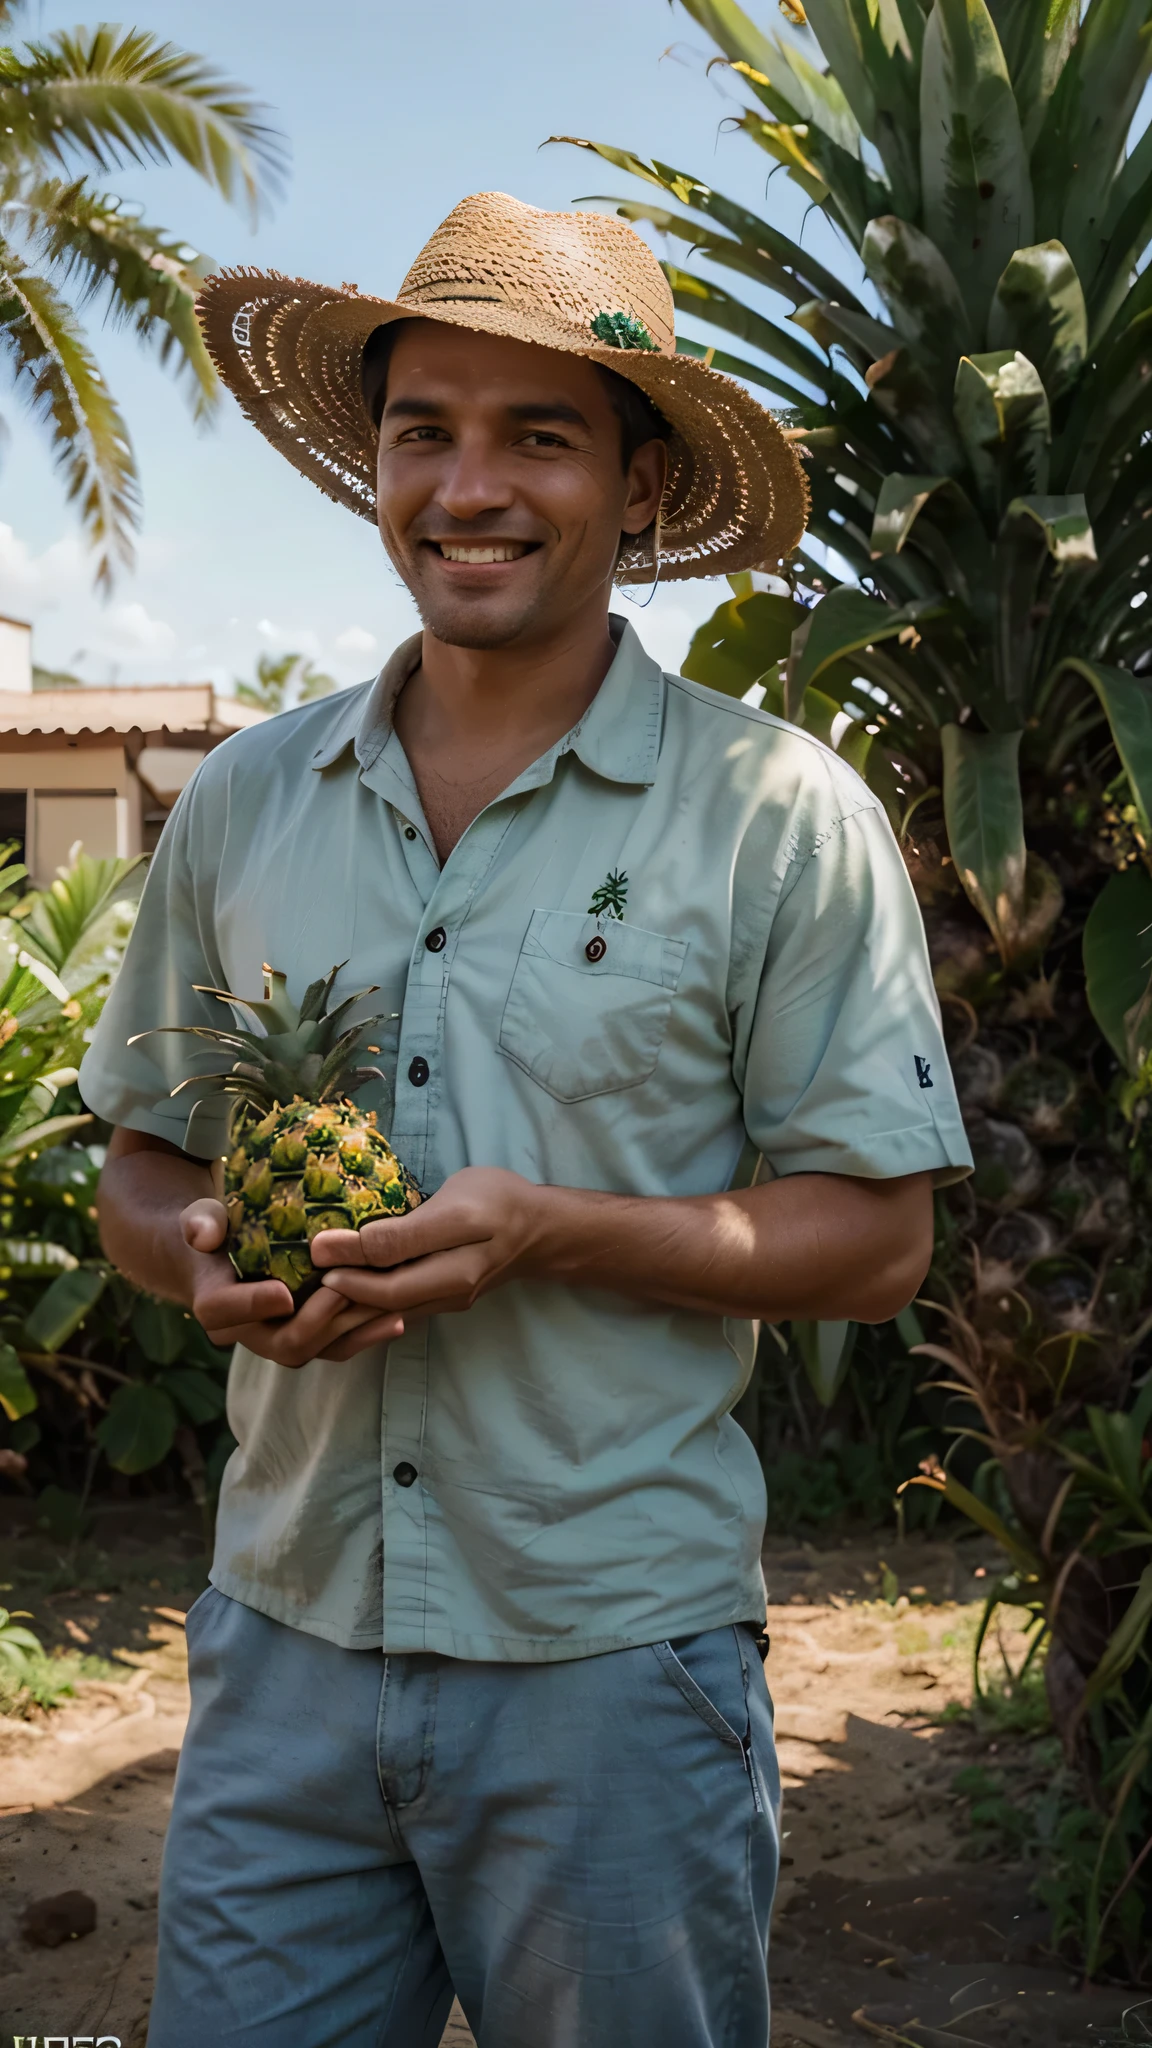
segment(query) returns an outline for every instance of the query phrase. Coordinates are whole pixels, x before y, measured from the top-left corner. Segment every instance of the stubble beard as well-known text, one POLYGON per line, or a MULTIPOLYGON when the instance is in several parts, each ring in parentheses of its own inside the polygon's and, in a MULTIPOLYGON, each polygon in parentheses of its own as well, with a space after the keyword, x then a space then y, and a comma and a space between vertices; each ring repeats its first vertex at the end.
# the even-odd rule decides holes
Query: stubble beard
POLYGON ((549 610, 545 593, 537 592, 529 602, 492 613, 483 601, 477 604, 424 590, 413 590, 412 594, 424 627, 443 644, 478 651, 490 651, 512 645, 549 610))

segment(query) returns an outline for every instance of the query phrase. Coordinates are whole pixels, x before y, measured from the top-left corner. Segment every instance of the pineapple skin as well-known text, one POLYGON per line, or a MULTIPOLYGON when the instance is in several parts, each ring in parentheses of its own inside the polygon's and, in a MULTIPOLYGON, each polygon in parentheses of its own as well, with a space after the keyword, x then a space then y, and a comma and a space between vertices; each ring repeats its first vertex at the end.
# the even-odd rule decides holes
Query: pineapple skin
POLYGON ((249 1109, 240 1109, 234 1120, 225 1171, 225 1199, 230 1223, 226 1249, 240 1279, 276 1278, 288 1286, 298 1306, 320 1285, 321 1276, 311 1262, 310 1241, 324 1229, 357 1229, 368 1222, 413 1210, 423 1200, 418 1186, 376 1125, 375 1111, 364 1112, 348 1099, 315 1104, 298 1097, 259 1118, 249 1109))

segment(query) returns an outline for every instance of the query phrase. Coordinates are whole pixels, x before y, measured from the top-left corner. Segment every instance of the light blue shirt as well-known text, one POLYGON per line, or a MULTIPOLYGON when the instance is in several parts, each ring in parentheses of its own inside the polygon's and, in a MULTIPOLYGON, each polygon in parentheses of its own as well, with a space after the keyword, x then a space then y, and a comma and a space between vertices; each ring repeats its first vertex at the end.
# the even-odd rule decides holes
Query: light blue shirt
MULTIPOLYGON (((81 1072, 83 1095, 99 1115, 209 1155, 225 1148, 221 1109, 199 1110, 191 1134, 174 1083, 212 1063, 179 1036, 127 1048, 128 1036, 161 1024, 222 1021, 193 983, 257 993, 264 960, 287 973, 291 994, 345 959, 337 994, 376 982, 383 992, 364 1008, 399 1013, 380 1039, 382 1068, 396 1076, 391 1140, 429 1193, 464 1165, 501 1165, 534 1181, 648 1196, 695 1196, 790 1172, 959 1178, 971 1163, 946 1059, 917 904, 885 815, 865 785, 836 755, 797 729, 656 667, 631 629, 614 620, 617 655, 585 718, 476 817, 441 868, 390 713, 421 652, 419 637, 401 647, 376 681, 238 734, 209 755, 178 803, 154 856, 130 949, 81 1072), (589 911, 602 887, 623 888, 622 918, 589 911)), ((752 1368, 753 1326, 546 1281, 515 1281, 354 1360, 287 1371, 239 1347, 230 1373, 229 1418, 238 1441, 221 1492, 213 1583, 255 1609, 339 1644, 505 1660, 567 1659, 763 1617, 764 1477, 751 1442, 730 1415, 752 1368)), ((390 1114, 374 1083, 359 1099, 390 1114)))

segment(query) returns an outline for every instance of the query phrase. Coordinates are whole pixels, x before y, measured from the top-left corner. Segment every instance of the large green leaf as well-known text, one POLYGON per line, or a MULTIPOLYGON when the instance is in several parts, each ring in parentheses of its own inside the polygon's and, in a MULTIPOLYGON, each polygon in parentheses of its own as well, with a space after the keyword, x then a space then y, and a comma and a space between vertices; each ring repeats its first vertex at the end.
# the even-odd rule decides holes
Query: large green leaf
POLYGON ((101 1294, 106 1283, 106 1274, 98 1269, 79 1267, 72 1271, 62 1273, 52 1282, 25 1320, 22 1333, 28 1344, 47 1353, 55 1352, 73 1335, 101 1294))
POLYGON ((863 135, 874 144, 885 167, 895 206, 901 213, 916 216, 920 203, 919 114, 916 59, 920 44, 914 45, 894 0, 871 6, 864 0, 812 0, 805 11, 863 135))
POLYGON ((0 1240, 0 1263, 20 1270, 22 1276, 42 1276, 75 1270, 80 1262, 66 1247, 46 1238, 18 1239, 0 1240))
MULTIPOLYGON (((997 591, 996 689, 999 703, 988 723, 1026 722, 1036 679, 1035 671, 1049 608, 1040 602, 1042 583, 1051 566, 1060 574, 1091 566, 1096 560, 1094 536, 1083 496, 1023 497, 1012 499, 1001 523, 995 551, 997 591)), ((987 713, 989 707, 983 699, 980 707, 987 713)))
POLYGON ((1132 1600, 1110 1638, 1098 1665, 1088 1678, 1078 1709, 1078 1719, 1083 1717, 1113 1686, 1134 1661, 1146 1644, 1152 1619, 1152 1562, 1142 1571, 1132 1600))
POLYGON ((961 357, 955 378, 954 417, 985 504, 997 510, 1015 496, 1043 491, 1047 480, 1051 419, 1047 395, 1036 367, 1018 351, 999 351, 961 357))
POLYGON ((735 0, 682 0, 685 10, 732 61, 743 61, 762 71, 766 70, 772 61, 773 47, 761 31, 735 0))
POLYGON ((924 226, 954 271, 975 328, 982 328, 994 284, 1016 248, 1033 241, 1033 200, 1028 158, 1004 54, 985 0, 935 0, 925 32, 921 76, 921 167, 924 226))
POLYGON ((792 375, 804 378, 820 393, 827 392, 828 368, 821 356, 793 329, 783 330, 719 286, 665 263, 665 270, 677 308, 700 318, 750 344, 784 365, 792 375))
POLYGON ((911 223, 892 215, 877 217, 869 223, 862 242, 861 257, 897 328, 914 349, 950 370, 959 352, 983 331, 983 323, 972 323, 956 278, 936 244, 911 223))
POLYGON ((843 347, 861 371, 900 346, 901 338, 897 331, 867 314, 828 301, 810 300, 798 305, 790 317, 793 323, 801 327, 829 354, 836 343, 843 347))
MULTIPOLYGON (((1030 1577, 1037 1572, 1040 1561, 1016 1536, 1000 1516, 947 1470, 941 1480, 933 1476, 915 1477, 905 1482, 905 1486, 922 1485, 943 1494, 947 1501, 998 1542, 1020 1573, 1030 1577)), ((942 1355, 939 1347, 929 1344, 913 1346, 915 1354, 936 1358, 942 1355)))
POLYGON ((193 1424, 198 1426, 217 1419, 225 1412, 226 1398, 223 1383, 197 1368, 184 1366, 164 1372, 157 1383, 162 1390, 170 1396, 193 1424))
POLYGON ((1005 57, 1020 114, 1026 142, 1030 148, 1039 133, 1049 101, 1074 42, 1079 24, 1082 0, 1047 0, 1043 10, 1038 10, 1034 0, 989 0, 989 5, 1005 57))
POLYGON ((895 472, 885 477, 877 497, 871 540, 872 553, 878 558, 902 551, 914 531, 918 547, 932 560, 947 592, 977 612, 990 603, 993 556, 982 523, 966 494, 952 477, 895 472))
POLYGON ((940 610, 936 604, 915 602, 900 608, 890 607, 853 586, 843 585, 834 588, 816 605, 793 635, 787 675, 787 716, 794 718, 799 714, 805 690, 834 662, 877 643, 893 638, 940 610))
POLYGON ((858 1325, 852 1322, 792 1321, 790 1330, 817 1398, 824 1407, 830 1407, 846 1376, 858 1332, 858 1325))
POLYGON ((788 656, 793 631, 808 616, 803 606, 789 598, 761 591, 741 599, 733 598, 721 604, 708 621, 695 632, 681 671, 687 678, 739 698, 769 670, 788 656))
POLYGON ((1005 953, 1008 949, 1003 935, 1021 922, 1024 913, 1026 848, 1019 774, 1019 751, 1022 732, 982 733, 949 723, 941 729, 944 805, 949 847, 959 879, 1005 953))
POLYGON ((1132 1026, 1144 1004, 1152 979, 1152 876, 1141 866, 1113 875, 1096 898, 1086 922, 1082 941, 1088 1003, 1095 1019, 1122 1064, 1134 1072, 1146 1047, 1133 1042, 1132 1026))
POLYGON ((171 1448, 178 1422, 177 1410, 170 1396, 159 1387, 141 1383, 131 1383, 117 1388, 96 1431, 97 1438, 114 1468, 129 1475, 149 1470, 161 1462, 171 1448))
POLYGON ((1152 844, 1152 684, 1116 666, 1069 656, 1059 666, 1059 670, 1069 669, 1085 678, 1097 692, 1107 715, 1116 747, 1130 783, 1143 835, 1152 844))
POLYGON ((11 1423, 33 1412, 38 1405, 37 1396, 15 1349, 7 1342, 0 1342, 0 1408, 11 1423))
POLYGON ((106 918, 118 901, 134 893, 139 885, 143 856, 124 859, 113 857, 97 858, 82 852, 72 866, 37 896, 34 907, 20 925, 23 946, 58 975, 87 958, 93 945, 101 944, 106 918))
POLYGON ((1102 332, 1123 301, 1149 240, 1149 217, 1152 212, 1152 127, 1148 127, 1136 143, 1112 184, 1103 221, 1099 226, 1100 256, 1091 284, 1094 333, 1102 332))
POLYGON ((1106 248, 1104 233, 1109 185, 1123 157, 1128 130, 1152 68, 1152 37, 1149 33, 1147 0, 1091 0, 1053 93, 1034 157, 1035 189, 1043 233, 1058 235, 1070 250, 1092 303, 1096 266, 1106 248))
POLYGON ((1019 771, 1020 732, 976 732, 955 723, 941 727, 944 811, 951 855, 961 884, 990 929, 1006 966, 1034 959, 1051 932, 1062 907, 1062 893, 1049 867, 1026 848, 1019 771))
POLYGON ((158 1365, 172 1365, 183 1356, 190 1334, 196 1326, 188 1313, 176 1304, 142 1294, 134 1304, 131 1317, 132 1333, 148 1361, 158 1365))
POLYGON ((1076 379, 1088 351, 1088 315, 1080 280, 1068 252, 1059 241, 1052 241, 1016 251, 998 280, 992 301, 987 336, 990 350, 1020 352, 1035 365, 1050 400, 1055 398, 1076 379))
MULTIPOLYGON (((951 413, 941 401, 929 370, 915 358, 910 348, 900 348, 871 366, 865 377, 871 404, 887 421, 891 434, 914 454, 917 463, 934 470, 962 471, 964 456, 951 413)), ((892 444, 889 440, 881 458, 886 467, 891 458, 892 444)))

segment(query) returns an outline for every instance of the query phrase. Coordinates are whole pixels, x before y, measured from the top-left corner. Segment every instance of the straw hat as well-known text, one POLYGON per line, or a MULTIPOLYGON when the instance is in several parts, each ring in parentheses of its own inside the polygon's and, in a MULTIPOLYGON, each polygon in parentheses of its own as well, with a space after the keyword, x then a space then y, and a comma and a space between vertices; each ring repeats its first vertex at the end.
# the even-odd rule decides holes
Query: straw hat
MULTIPOLYGON (((616 217, 539 210, 498 192, 465 198, 431 236, 393 300, 370 296, 349 283, 335 289, 247 268, 210 276, 196 306, 210 356, 247 415, 281 453, 329 496, 369 520, 375 520, 377 436, 361 395, 361 351, 375 327, 404 318, 422 317, 578 354, 628 378, 649 396, 673 428, 660 529, 661 574, 678 578, 776 566, 798 543, 806 522, 809 494, 798 457, 773 418, 741 385, 675 350, 673 300, 660 264, 635 231, 616 217)), ((619 570, 624 580, 651 579, 654 554, 650 537, 625 554, 619 570)))

